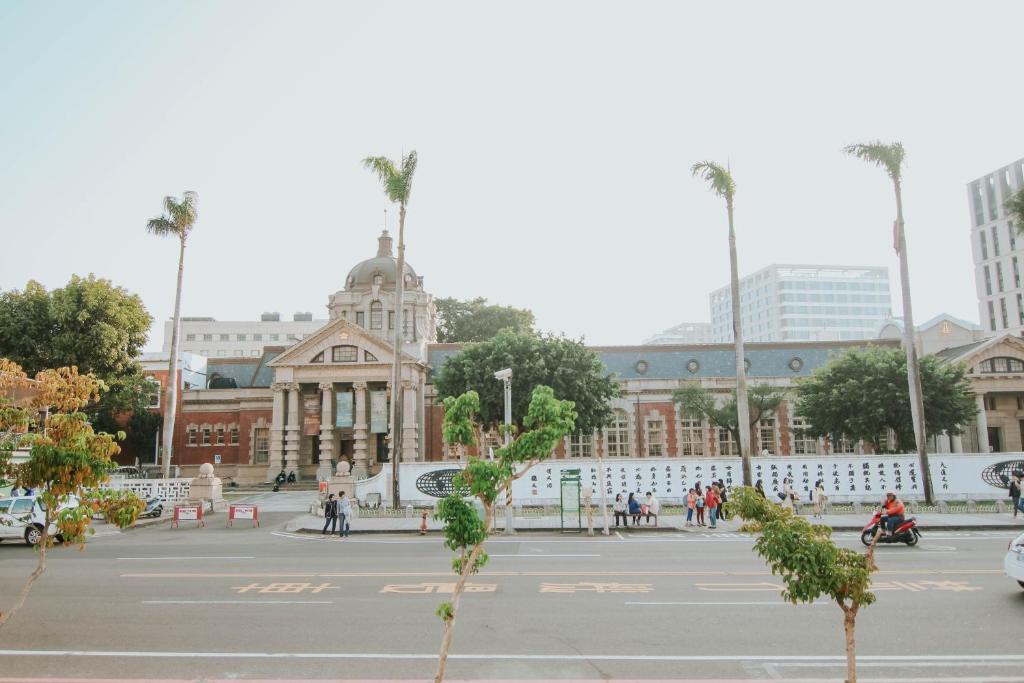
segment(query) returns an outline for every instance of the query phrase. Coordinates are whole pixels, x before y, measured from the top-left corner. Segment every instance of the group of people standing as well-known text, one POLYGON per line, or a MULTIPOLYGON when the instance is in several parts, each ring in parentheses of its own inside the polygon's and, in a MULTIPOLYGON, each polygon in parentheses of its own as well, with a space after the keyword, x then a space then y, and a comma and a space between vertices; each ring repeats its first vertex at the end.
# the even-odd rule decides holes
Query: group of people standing
POLYGON ((333 493, 329 495, 324 507, 325 517, 325 524, 323 528, 322 534, 327 534, 328 525, 333 536, 337 525, 339 537, 348 537, 350 529, 350 522, 352 515, 351 501, 346 496, 345 491, 340 491, 337 501, 333 493))
POLYGON ((1022 501, 1022 491, 1024 491, 1024 473, 1017 471, 1013 471, 1009 483, 1009 494, 1013 504, 1013 516, 1017 518, 1018 512, 1024 513, 1024 501, 1022 501))
POLYGON ((641 518, 646 517, 647 523, 651 521, 653 515, 656 519, 660 509, 660 502, 651 492, 647 492, 643 504, 637 500, 634 493, 629 493, 627 501, 623 501, 622 494, 617 494, 613 506, 616 527, 620 526, 620 520, 625 527, 629 527, 628 518, 632 518, 635 525, 639 525, 641 518))
POLYGON ((701 526, 706 526, 710 529, 717 529, 717 521, 725 518, 725 504, 729 498, 723 479, 710 484, 706 489, 702 487, 701 482, 697 482, 694 487, 689 489, 686 500, 687 508, 686 527, 701 526), (711 524, 705 524, 705 513, 711 524), (696 524, 693 520, 696 515, 696 524))

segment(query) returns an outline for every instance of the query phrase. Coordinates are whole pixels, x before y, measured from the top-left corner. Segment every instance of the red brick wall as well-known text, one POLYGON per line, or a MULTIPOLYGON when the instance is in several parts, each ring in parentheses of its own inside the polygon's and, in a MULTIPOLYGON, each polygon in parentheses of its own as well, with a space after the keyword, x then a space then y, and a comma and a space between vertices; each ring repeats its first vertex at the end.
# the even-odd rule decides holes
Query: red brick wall
POLYGON ((778 408, 776 415, 776 423, 780 439, 779 454, 786 456, 792 455, 791 448, 791 437, 789 413, 790 407, 787 401, 783 401, 778 408))
MULTIPOLYGON (((675 405, 670 402, 658 402, 656 403, 641 403, 641 412, 645 423, 647 419, 660 416, 663 422, 664 437, 664 452, 666 456, 678 457, 678 447, 676 435, 676 418, 675 405)), ((642 428, 646 439, 646 424, 643 424, 642 428)), ((640 455, 646 456, 648 452, 646 448, 640 455)))

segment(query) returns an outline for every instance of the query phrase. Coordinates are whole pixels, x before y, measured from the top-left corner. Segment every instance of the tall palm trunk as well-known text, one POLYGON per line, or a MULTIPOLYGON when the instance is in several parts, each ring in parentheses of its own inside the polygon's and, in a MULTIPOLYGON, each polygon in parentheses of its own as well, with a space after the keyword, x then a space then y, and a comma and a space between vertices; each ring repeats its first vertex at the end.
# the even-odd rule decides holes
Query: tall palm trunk
POLYGON ((180 238, 179 262, 174 310, 171 349, 168 370, 163 429, 163 478, 170 478, 170 466, 173 449, 173 443, 177 403, 177 394, 178 380, 177 376, 178 354, 180 331, 180 309, 183 275, 183 263, 186 237, 182 234, 180 238))
POLYGON ((906 240, 904 230, 901 185, 897 179, 894 183, 897 212, 897 236, 899 252, 901 288, 904 322, 903 339, 907 360, 908 381, 912 420, 918 456, 921 464, 925 498, 928 503, 932 503, 933 498, 931 477, 927 451, 923 401, 920 375, 915 340, 915 331, 912 310, 906 240))
POLYGON ((399 461, 401 453, 402 415, 401 359, 403 343, 404 278, 404 225, 406 214, 406 208, 404 202, 400 205, 399 226, 399 234, 397 252, 394 344, 394 352, 392 372, 392 387, 390 413, 392 436, 391 443, 392 473, 392 504, 394 509, 400 509, 399 476, 399 461))
POLYGON ((737 417, 744 486, 752 486, 750 438, 750 426, 745 367, 744 343, 741 325, 741 310, 737 255, 732 202, 731 197, 727 202, 729 233, 732 309, 737 385, 737 417))

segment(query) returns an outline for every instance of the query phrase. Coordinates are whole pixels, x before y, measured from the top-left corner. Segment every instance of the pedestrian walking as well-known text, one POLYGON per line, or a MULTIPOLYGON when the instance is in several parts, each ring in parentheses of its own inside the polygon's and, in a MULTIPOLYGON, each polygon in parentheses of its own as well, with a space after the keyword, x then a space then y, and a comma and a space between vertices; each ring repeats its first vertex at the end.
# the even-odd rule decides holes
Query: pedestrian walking
POLYGON ((324 508, 325 516, 325 523, 323 528, 322 535, 326 534, 329 525, 332 536, 334 534, 336 527, 338 512, 338 506, 334 494, 330 494, 324 508))
POLYGON ((695 492, 696 498, 695 502, 696 508, 697 526, 706 526, 704 521, 705 517, 705 497, 700 482, 695 483, 695 492))
POLYGON ((626 513, 626 505, 622 498, 622 493, 616 495, 613 505, 613 509, 616 527, 619 527, 620 516, 624 526, 628 528, 628 519, 626 513))
POLYGON ((339 537, 348 537, 350 529, 350 522, 352 514, 351 502, 346 496, 344 491, 340 491, 338 503, 339 517, 339 537))
POLYGON ((639 501, 636 500, 634 493, 629 493, 627 503, 629 515, 631 516, 635 525, 640 525, 641 509, 639 501))
POLYGON ((687 504, 687 513, 685 527, 694 527, 693 518, 696 505, 696 496, 694 488, 689 488, 686 500, 687 504))
POLYGON ((823 484, 823 480, 819 479, 815 483, 814 489, 812 493, 812 499, 814 512, 813 515, 816 518, 821 518, 825 509, 825 505, 827 504, 827 498, 823 484))
POLYGON ((728 496, 724 480, 721 479, 717 482, 718 486, 718 496, 720 500, 720 503, 718 507, 718 517, 721 521, 726 519, 726 504, 728 501, 728 496))
POLYGON ((1022 488, 1024 488, 1024 473, 1017 471, 1013 471, 1009 484, 1009 494, 1013 504, 1013 516, 1017 517, 1019 512, 1024 512, 1021 501, 1022 488))
POLYGON ((717 490, 717 485, 713 483, 706 491, 705 496, 705 506, 708 510, 710 523, 709 529, 715 529, 717 526, 717 516, 719 501, 717 490))

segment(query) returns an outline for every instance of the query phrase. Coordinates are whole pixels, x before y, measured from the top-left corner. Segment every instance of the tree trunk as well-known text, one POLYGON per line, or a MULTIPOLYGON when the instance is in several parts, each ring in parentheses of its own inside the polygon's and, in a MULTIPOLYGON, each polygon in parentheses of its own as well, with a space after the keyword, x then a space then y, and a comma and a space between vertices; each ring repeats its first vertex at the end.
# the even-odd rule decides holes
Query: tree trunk
POLYGON ((742 461, 743 481, 744 486, 752 486, 749 409, 747 394, 744 345, 741 323, 741 310, 737 254, 733 215, 733 205, 730 197, 727 202, 729 229, 729 242, 731 281, 732 312, 736 369, 737 391, 737 425, 747 425, 745 429, 739 429, 739 444, 742 461))
POLYGON ((166 400, 164 412, 163 431, 163 451, 162 455, 163 475, 165 479, 170 478, 170 467, 173 450, 173 443, 177 405, 178 376, 177 378, 178 352, 180 337, 180 309, 183 275, 183 263, 186 237, 181 234, 180 239, 179 261, 172 328, 172 337, 168 370, 167 387, 165 393, 166 400))
POLYGON ((49 508, 44 516, 44 529, 40 540, 37 567, 29 577, 19 593, 14 603, 8 611, 0 614, 0 629, 23 607, 35 582, 42 576, 46 569, 46 555, 49 538, 48 530, 51 523, 49 508))
POLYGON ((926 432, 922 391, 919 367, 915 342, 915 331, 912 310, 909 270, 902 206, 901 185, 897 179, 894 184, 897 212, 897 239, 899 250, 900 272, 904 329, 903 342, 907 359, 908 384, 914 435, 918 454, 922 470, 922 478, 926 500, 930 505, 933 501, 933 496, 926 440, 926 432))
POLYGON ((403 344, 404 277, 404 225, 406 214, 404 202, 400 207, 396 273, 395 316, 395 327, 393 339, 394 351, 392 374, 392 386, 390 411, 391 425, 392 491, 393 508, 397 510, 400 506, 399 465, 401 454, 401 439, 402 427, 398 421, 401 416, 400 408, 402 395, 401 376, 401 359, 403 344))
MULTIPOLYGON (((445 629, 439 654, 438 669, 434 679, 434 683, 441 683, 444 679, 447 659, 453 636, 454 627, 459 607, 461 597, 464 591, 466 582, 472 573, 472 568, 483 549, 485 540, 473 548, 463 565, 453 592, 451 618, 445 622, 445 629)), ((484 522, 485 528, 489 533, 493 520, 493 504, 485 507, 485 517, 484 522)))
POLYGON ((847 608, 845 605, 839 604, 844 613, 844 625, 846 644, 847 668, 847 676, 846 683, 856 683, 856 656, 855 633, 855 624, 858 608, 855 604, 847 608))

